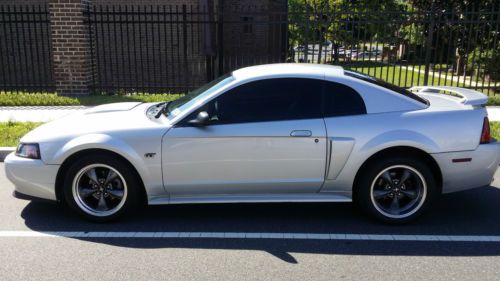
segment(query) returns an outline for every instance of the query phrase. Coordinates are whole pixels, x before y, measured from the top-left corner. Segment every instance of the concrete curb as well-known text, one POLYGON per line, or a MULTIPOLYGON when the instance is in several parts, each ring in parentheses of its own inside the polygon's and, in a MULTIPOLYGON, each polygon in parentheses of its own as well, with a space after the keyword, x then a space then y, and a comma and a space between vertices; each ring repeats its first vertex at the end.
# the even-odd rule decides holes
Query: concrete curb
POLYGON ((0 147, 0 162, 3 162, 6 156, 12 152, 15 151, 15 147, 0 147))

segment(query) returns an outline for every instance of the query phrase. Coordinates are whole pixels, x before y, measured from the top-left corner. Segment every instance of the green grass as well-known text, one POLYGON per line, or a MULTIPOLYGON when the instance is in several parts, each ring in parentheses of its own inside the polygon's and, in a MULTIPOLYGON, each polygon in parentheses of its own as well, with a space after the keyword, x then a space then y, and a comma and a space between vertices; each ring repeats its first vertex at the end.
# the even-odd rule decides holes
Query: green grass
POLYGON ((0 122, 0 147, 6 147, 17 146, 20 138, 28 132, 32 130, 43 123, 29 122, 0 122))
MULTIPOLYGON (((350 69, 375 77, 395 85, 406 88, 411 87, 409 86, 423 85, 425 75, 416 71, 402 67, 403 68, 388 66, 371 66, 367 67, 349 67, 350 69)), ((463 83, 445 79, 445 75, 443 72, 440 77, 436 74, 433 78, 432 75, 427 83, 430 85, 451 86, 456 87, 464 87, 463 83)), ((485 89, 483 90, 479 89, 477 90, 489 96, 487 105, 500 105, 500 95, 493 95, 493 91, 489 89, 485 89)), ((418 70, 418 66, 415 66, 418 70)), ((425 68, 421 68, 422 71, 425 68)), ((452 77, 449 74, 448 77, 452 77)))
POLYGON ((52 93, 24 93, 0 92, 0 106, 50 106, 83 105, 88 106, 119 102, 132 102, 136 101, 145 102, 152 102, 169 101, 174 100, 182 96, 182 94, 150 94, 138 93, 123 95, 93 95, 77 97, 68 97, 62 96, 52 93))
POLYGON ((490 122, 491 136, 496 139, 500 141, 500 121, 496 121, 498 122, 490 122))
MULTIPOLYGON (((180 97, 184 94, 173 94, 169 93, 163 94, 132 93, 112 95, 96 95, 69 97, 62 96, 52 93, 24 93, 0 92, 0 106, 46 106, 69 105, 83 105, 88 106, 119 102, 127 102, 131 101, 150 102, 171 101, 180 97)), ((343 66, 347 69, 351 69, 383 80, 389 83, 402 87, 409 87, 415 85, 424 85, 425 75, 419 72, 425 69, 423 65, 418 65, 403 66, 391 66, 377 62, 366 62, 352 62, 343 66)), ((430 85, 453 86, 464 87, 463 83, 450 80, 451 74, 446 75, 443 71, 440 75, 436 74, 430 77, 428 83, 430 85)), ((493 95, 492 90, 483 90, 481 91, 489 96, 488 105, 500 105, 500 95, 493 95)))
MULTIPOLYGON (((8 147, 17 146, 20 138, 28 132, 44 123, 30 122, 0 122, 0 147, 8 147)), ((491 128, 491 136, 496 139, 500 141, 500 122, 490 122, 491 128)))
POLYGON ((494 96, 490 96, 488 97, 488 101, 487 105, 498 105, 496 106, 500 105, 500 95, 496 95, 494 96))
MULTIPOLYGON (((345 67, 377 78, 378 78, 392 84, 402 87, 409 87, 419 85, 423 85, 425 80, 425 75, 417 70, 425 71, 425 67, 417 65, 411 65, 407 67, 405 66, 390 66, 379 64, 370 64, 366 66, 359 66, 355 65, 345 67)), ((462 87, 463 83, 459 82, 458 86, 456 81, 449 80, 452 75, 445 75, 445 73, 441 73, 441 77, 437 74, 433 76, 431 75, 428 82, 429 85, 454 86, 462 87)))

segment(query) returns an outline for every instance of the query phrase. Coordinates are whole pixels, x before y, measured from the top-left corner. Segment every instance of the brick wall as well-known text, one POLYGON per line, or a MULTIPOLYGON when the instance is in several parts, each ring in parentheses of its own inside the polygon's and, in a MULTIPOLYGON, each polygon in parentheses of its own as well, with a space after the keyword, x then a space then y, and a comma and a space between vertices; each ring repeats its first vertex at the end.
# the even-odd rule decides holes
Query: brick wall
POLYGON ((0 5, 44 5, 48 3, 48 0, 0 0, 0 5))
POLYGON ((191 5, 197 5, 199 4, 199 0, 93 0, 94 4, 99 5, 136 5, 147 6, 154 5, 152 6, 161 5, 184 5, 182 4, 191 5))
POLYGON ((84 94, 89 92, 93 80, 92 73, 92 63, 90 53, 88 30, 88 26, 85 21, 84 12, 85 8, 92 2, 88 0, 50 0, 49 7, 51 22, 52 52, 53 60, 53 72, 56 83, 56 91, 65 94, 84 94))
MULTIPOLYGON (((269 15, 265 15, 271 8, 286 12, 286 0, 224 0, 224 21, 231 21, 222 25, 202 21, 217 19, 216 5, 209 6, 214 10, 210 15, 199 15, 199 5, 220 4, 221 0, 20 0, 11 1, 0 0, 0 4, 48 4, 50 12, 50 28, 46 29, 47 53, 41 57, 47 58, 48 62, 29 61, 22 53, 18 56, 25 58, 25 67, 29 68, 31 63, 46 66, 46 80, 54 81, 57 91, 66 94, 85 94, 96 86, 99 91, 163 91, 182 91, 187 88, 194 88, 206 82, 212 72, 216 76, 242 66, 273 61, 280 61, 281 52, 284 47, 281 40, 286 31, 276 24, 263 24, 258 22, 273 20, 269 15), (138 6, 146 14, 136 15, 117 13, 133 9, 137 12, 138 6), (218 43, 217 28, 223 27, 223 41, 218 43), (86 13, 87 4, 93 4, 87 7, 98 7, 97 13, 86 13), (99 14, 100 9, 113 11, 118 14, 99 14), (215 57, 221 53, 217 45, 222 45, 223 59, 215 57), (222 70, 216 69, 219 64, 214 59, 223 61, 222 70), (182 14, 183 4, 187 10, 186 16, 182 14), (161 13, 147 14, 148 10, 161 13), (260 9, 263 14, 253 14, 260 9), (165 6, 166 15, 162 13, 165 6)), ((16 73, 11 75, 25 81, 32 79, 16 73)), ((0 59, 6 52, 2 52, 0 59)), ((21 46, 26 46, 25 41, 21 46)))
POLYGON ((287 0, 256 0, 250 1, 224 0, 224 21, 223 38, 224 68, 226 72, 236 68, 263 63, 278 62, 284 61, 284 57, 286 46, 286 41, 285 43, 287 28, 286 24, 280 24, 279 22, 286 19, 287 4, 287 0))

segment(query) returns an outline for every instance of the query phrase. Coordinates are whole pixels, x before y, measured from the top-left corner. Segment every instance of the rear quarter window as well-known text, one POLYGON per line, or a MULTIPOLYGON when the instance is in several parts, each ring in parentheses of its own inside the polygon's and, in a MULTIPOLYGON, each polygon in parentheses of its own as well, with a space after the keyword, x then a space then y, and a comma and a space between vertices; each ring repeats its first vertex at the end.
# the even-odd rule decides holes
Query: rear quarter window
POLYGON ((324 92, 324 107, 325 117, 345 116, 350 115, 355 115, 366 114, 366 107, 364 101, 360 95, 353 89, 345 85, 339 83, 331 82, 327 81, 325 85, 324 92))
POLYGON ((377 85, 381 87, 385 88, 402 95, 406 97, 410 98, 420 103, 427 105, 429 105, 429 102, 425 99, 405 89, 391 84, 384 81, 355 71, 349 70, 344 70, 344 75, 352 77, 370 83, 377 85))

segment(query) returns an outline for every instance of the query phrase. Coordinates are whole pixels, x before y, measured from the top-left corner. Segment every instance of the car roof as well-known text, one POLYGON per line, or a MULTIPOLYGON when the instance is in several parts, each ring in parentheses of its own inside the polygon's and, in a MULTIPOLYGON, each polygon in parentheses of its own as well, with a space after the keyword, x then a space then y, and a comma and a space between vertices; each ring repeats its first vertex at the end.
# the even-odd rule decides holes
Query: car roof
POLYGON ((321 78, 335 76, 344 76, 344 71, 342 67, 338 66, 317 64, 299 63, 282 63, 280 64, 269 64, 246 67, 233 71, 232 75, 235 79, 240 80, 277 76, 291 76, 300 77, 302 76, 307 77, 316 76, 321 78))

